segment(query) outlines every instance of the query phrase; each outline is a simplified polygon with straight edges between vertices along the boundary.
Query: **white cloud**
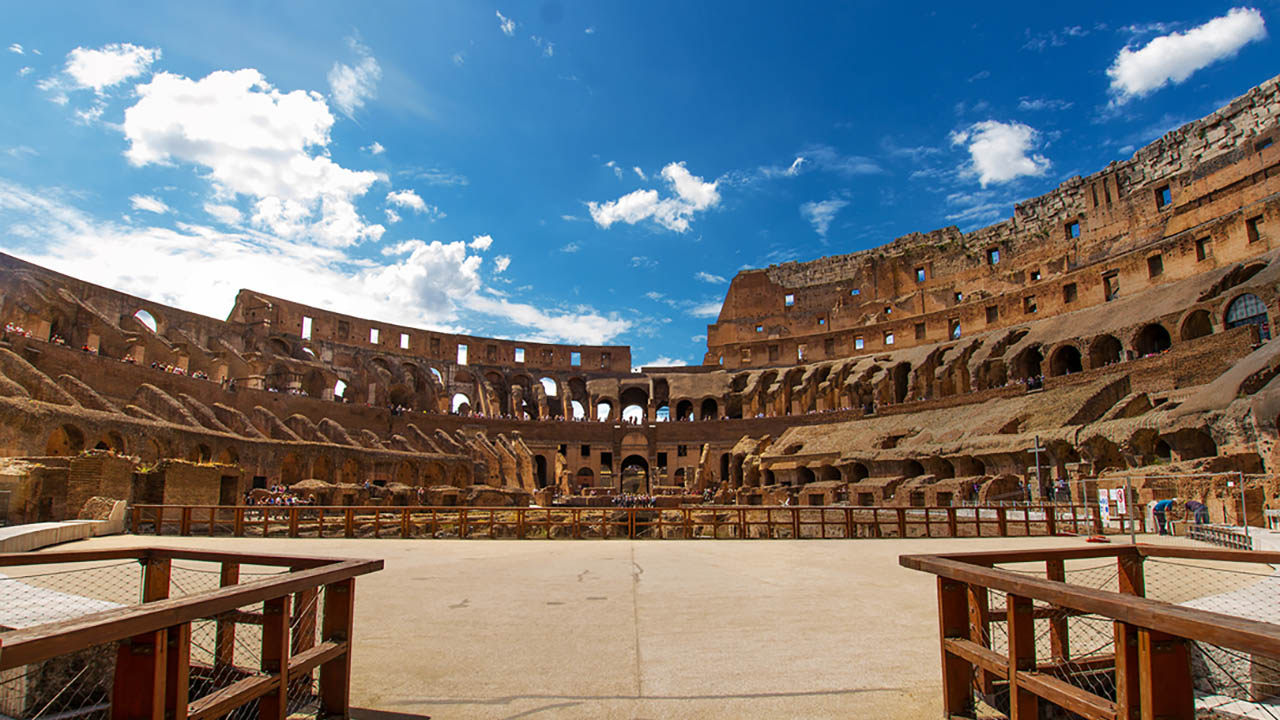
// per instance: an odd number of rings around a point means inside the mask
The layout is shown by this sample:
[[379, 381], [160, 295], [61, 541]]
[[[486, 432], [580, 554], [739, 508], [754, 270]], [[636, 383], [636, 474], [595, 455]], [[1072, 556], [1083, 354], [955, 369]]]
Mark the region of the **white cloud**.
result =
[[465, 56], [463, 52], [459, 51], [454, 53], [451, 57], [452, 62], [459, 67], [463, 66], [465, 63]]
[[1052, 164], [1042, 154], [1030, 154], [1038, 140], [1038, 133], [1029, 126], [1017, 122], [1003, 123], [992, 119], [974, 124], [965, 130], [953, 132], [951, 138], [952, 145], [966, 145], [972, 161], [968, 171], [976, 174], [984, 187], [991, 183], [1003, 183], [1021, 176], [1034, 176], [1044, 174]]
[[23, 66], [17, 72], [18, 77], [24, 77], [30, 74], [34, 71], [32, 67], [28, 66]]
[[590, 35], [595, 33], [596, 31], [594, 27], [588, 27], [584, 28], [584, 33]]
[[846, 200], [835, 198], [822, 201], [813, 201], [804, 203], [800, 207], [800, 212], [813, 226], [818, 235], [824, 238], [826, 237], [831, 223], [838, 212], [849, 204]]
[[145, 73], [161, 54], [159, 49], [141, 47], [127, 43], [116, 43], [94, 50], [78, 47], [68, 53], [65, 73], [71, 77], [76, 87], [91, 89], [99, 93], [108, 88]]
[[198, 81], [168, 73], [158, 73], [147, 83], [136, 87], [138, 102], [126, 110], [122, 129], [130, 145], [125, 155], [134, 166], [185, 162], [203, 166], [219, 197], [243, 195], [255, 200], [251, 222], [286, 239], [311, 234], [334, 247], [382, 237], [383, 226], [364, 222], [353, 204], [379, 177], [375, 172], [350, 170], [337, 165], [323, 151], [330, 141], [329, 132], [334, 119], [320, 94], [298, 90], [284, 93], [271, 86], [257, 70], [244, 69], [233, 72], [217, 71]]
[[99, 101], [92, 103], [89, 107], [76, 109], [74, 112], [77, 122], [88, 125], [100, 120], [106, 109], [105, 104]]
[[722, 301], [712, 301], [696, 305], [689, 310], [689, 314], [694, 317], [705, 318], [713, 318], [718, 317], [721, 309]]
[[129, 198], [132, 209], [158, 214], [164, 214], [170, 212], [170, 208], [162, 201], [152, 196], [134, 194]]
[[1073, 102], [1058, 99], [1042, 98], [1024, 98], [1019, 100], [1018, 109], [1024, 111], [1040, 111], [1044, 110], [1057, 111], [1065, 111], [1073, 106]]
[[563, 246], [560, 251], [564, 253], [575, 253], [579, 251], [580, 247], [578, 243], [574, 242], [570, 242]]
[[1234, 8], [1224, 16], [1218, 17], [1183, 33], [1175, 32], [1152, 39], [1144, 47], [1136, 50], [1129, 46], [1122, 48], [1107, 71], [1115, 104], [1122, 104], [1133, 98], [1147, 95], [1172, 82], [1178, 85], [1196, 71], [1221, 60], [1233, 57], [1245, 44], [1266, 38], [1265, 24], [1260, 12], [1253, 8]]
[[632, 267], [641, 268], [657, 268], [658, 262], [646, 256], [633, 256], [631, 259], [631, 263]]
[[372, 155], [382, 155], [385, 151], [385, 147], [376, 141], [369, 145], [360, 148]]
[[681, 233], [688, 231], [693, 214], [713, 207], [719, 203], [720, 197], [716, 182], [704, 182], [700, 177], [692, 175], [682, 163], [672, 162], [662, 169], [661, 175], [675, 195], [661, 199], [657, 190], [636, 190], [613, 201], [598, 203], [593, 201], [588, 203], [589, 212], [598, 227], [607, 228], [620, 221], [631, 225], [650, 218], [662, 227]]
[[531, 39], [535, 45], [541, 49], [544, 57], [553, 57], [555, 44], [538, 36], [531, 36]]
[[509, 37], [514, 36], [516, 25], [514, 21], [504, 16], [500, 11], [496, 11], [496, 15], [499, 21], [502, 32]]
[[22, 45], [17, 43], [12, 43], [8, 48], [9, 52], [21, 55], [24, 54], [24, 49]]
[[651, 361], [643, 364], [640, 367], [684, 367], [688, 365], [687, 361], [681, 359], [673, 358], [666, 356], [660, 356]]
[[389, 224], [394, 224], [400, 222], [402, 218], [398, 212], [391, 208], [385, 208], [385, 216]]
[[504, 255], [499, 255], [494, 258], [495, 270], [495, 274], [501, 274], [507, 270], [511, 263], [511, 257]]
[[382, 73], [380, 66], [369, 50], [353, 38], [349, 38], [348, 42], [353, 51], [361, 57], [355, 67], [336, 62], [328, 75], [332, 98], [337, 107], [348, 117], [353, 117], [355, 111], [363, 107], [367, 101], [376, 97], [376, 87]]
[[388, 192], [386, 199], [388, 203], [395, 205], [401, 208], [413, 210], [420, 213], [425, 212], [428, 206], [422, 198], [414, 191], [410, 189]]
[[432, 185], [455, 186], [465, 186], [470, 183], [467, 177], [457, 173], [437, 168], [430, 168], [425, 170], [416, 171], [415, 178]]
[[227, 225], [237, 225], [242, 222], [243, 216], [239, 209], [231, 205], [211, 203], [206, 203], [203, 208], [205, 212], [221, 223]]
[[623, 171], [621, 167], [617, 165], [616, 161], [610, 160], [603, 165], [606, 167], [611, 168], [613, 172], [618, 179], [623, 179]]
[[473, 237], [472, 241], [470, 241], [469, 246], [471, 249], [479, 251], [486, 251], [492, 246], [493, 240], [492, 236], [485, 234], [487, 235], [478, 235]]
[[637, 166], [633, 166], [632, 171], [642, 180], [646, 180], [648, 179], [646, 175], [641, 168]]
[[700, 271], [695, 274], [695, 278], [703, 282], [714, 284], [722, 284], [728, 281], [725, 277], [705, 272], [706, 271]]

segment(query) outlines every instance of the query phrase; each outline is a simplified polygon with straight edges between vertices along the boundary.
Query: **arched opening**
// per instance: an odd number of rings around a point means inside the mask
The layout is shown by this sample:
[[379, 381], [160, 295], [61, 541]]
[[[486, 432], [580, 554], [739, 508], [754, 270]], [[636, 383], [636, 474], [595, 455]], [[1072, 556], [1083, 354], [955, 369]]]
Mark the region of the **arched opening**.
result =
[[346, 400], [347, 383], [340, 379], [336, 381], [334, 388], [334, 398], [337, 400]]
[[394, 482], [404, 485], [412, 487], [417, 485], [417, 472], [414, 466], [408, 461], [402, 461], [397, 465], [394, 476]]
[[69, 424], [64, 424], [52, 432], [46, 443], [45, 456], [63, 456], [76, 455], [85, 449], [84, 433], [74, 426]]
[[854, 463], [849, 466], [848, 476], [851, 482], [857, 482], [867, 478], [869, 475], [869, 471], [865, 464], [861, 463]]
[[361, 484], [363, 481], [363, 472], [360, 462], [354, 458], [347, 458], [343, 463], [340, 473], [339, 482], [354, 484]]
[[544, 392], [547, 397], [558, 397], [558, 386], [555, 380], [549, 377], [542, 377], [539, 381], [543, 388]]
[[580, 421], [585, 419], [585, 410], [583, 404], [576, 400], [572, 400], [571, 405], [572, 419]]
[[633, 424], [643, 424], [645, 412], [644, 408], [638, 405], [628, 405], [624, 407], [621, 415], [623, 422]]
[[303, 479], [302, 464], [298, 456], [291, 452], [286, 454], [281, 463], [280, 483], [286, 486], [291, 486]]
[[894, 403], [901, 403], [905, 401], [908, 393], [909, 385], [909, 378], [911, 367], [910, 363], [900, 363], [893, 368]]
[[586, 488], [594, 486], [594, 473], [590, 468], [584, 467], [577, 471], [575, 478], [575, 483], [578, 488]]
[[1074, 345], [1066, 345], [1054, 351], [1050, 363], [1050, 376], [1058, 376], [1081, 372], [1083, 370], [1081, 353]]
[[1172, 449], [1168, 443], [1162, 438], [1156, 438], [1152, 447], [1152, 453], [1157, 462], [1168, 462], [1172, 460]]
[[217, 458], [218, 463], [231, 465], [236, 464], [239, 462], [238, 452], [232, 447], [227, 447], [220, 452]]
[[639, 455], [630, 455], [623, 459], [621, 467], [621, 492], [628, 493], [647, 493], [649, 489], [649, 465], [646, 459]]
[[713, 420], [718, 418], [718, 405], [715, 399], [711, 398], [705, 398], [701, 404], [700, 415], [700, 420]]
[[1034, 345], [1023, 350], [1013, 359], [1014, 379], [1023, 380], [1042, 376], [1043, 355], [1039, 345]]
[[819, 478], [824, 481], [838, 481], [842, 480], [840, 470], [833, 466], [822, 466], [820, 469], [820, 473]]
[[441, 371], [434, 367], [429, 367], [428, 369], [433, 376], [435, 377], [436, 381], [443, 385], [443, 377]]
[[453, 414], [462, 415], [469, 415], [471, 412], [471, 400], [465, 393], [455, 393], [452, 399], [451, 406], [451, 410]]
[[722, 453], [720, 457], [720, 473], [717, 479], [722, 483], [726, 482], [729, 478], [730, 466], [730, 455], [727, 453]]
[[1145, 326], [1138, 334], [1135, 340], [1134, 346], [1137, 353], [1140, 357], [1146, 357], [1166, 351], [1171, 347], [1171, 338], [1167, 330], [1161, 324], [1153, 323]]
[[672, 476], [672, 484], [679, 486], [685, 486], [686, 475], [685, 468], [682, 467], [677, 469]]
[[774, 472], [770, 469], [765, 469], [762, 476], [764, 486], [771, 486], [777, 484]]
[[156, 319], [151, 313], [144, 309], [140, 309], [132, 315], [137, 320], [154, 334], [158, 332], [158, 324]]
[[600, 400], [596, 406], [596, 420], [600, 422], [607, 422], [611, 420], [613, 415], [613, 407], [612, 403], [606, 400]]
[[1203, 309], [1198, 309], [1189, 314], [1183, 322], [1180, 332], [1180, 338], [1185, 341], [1209, 335], [1213, 333], [1211, 318], [1209, 312]]
[[328, 456], [322, 455], [315, 458], [312, 465], [311, 477], [326, 482], [333, 482], [334, 478], [334, 470], [332, 461]]
[[413, 405], [412, 393], [408, 387], [402, 384], [396, 384], [390, 388], [388, 396], [389, 403], [393, 406], [408, 408], [412, 409]]
[[921, 463], [915, 460], [906, 460], [903, 464], [903, 473], [904, 477], [909, 478], [917, 477], [924, 474], [924, 469]]
[[1264, 341], [1270, 338], [1268, 314], [1265, 305], [1257, 296], [1251, 293], [1245, 293], [1233, 300], [1227, 309], [1224, 319], [1224, 328], [1229, 329], [1249, 324], [1258, 325], [1260, 339]]
[[535, 469], [535, 480], [537, 487], [542, 488], [547, 487], [548, 481], [548, 466], [546, 458], [541, 455], [534, 455]]
[[658, 422], [668, 422], [670, 419], [670, 407], [666, 403], [657, 407], [655, 413], [655, 420]]
[[681, 422], [685, 421], [692, 420], [693, 416], [693, 405], [691, 401], [687, 400], [680, 400], [676, 406], [676, 420]]
[[1123, 356], [1123, 350], [1121, 342], [1112, 335], [1100, 335], [1091, 342], [1089, 349], [1089, 363], [1091, 369], [1101, 368], [1114, 363], [1120, 362]]
[[190, 449], [187, 459], [193, 462], [204, 463], [210, 462], [212, 458], [212, 452], [210, 447], [205, 444], [197, 444]]
[[798, 485], [803, 485], [814, 482], [816, 479], [814, 472], [810, 467], [802, 466], [797, 468], [796, 476]]
[[1174, 438], [1180, 460], [1187, 460], [1218, 456], [1218, 450], [1216, 443], [1208, 433], [1202, 430], [1185, 430], [1179, 432]]

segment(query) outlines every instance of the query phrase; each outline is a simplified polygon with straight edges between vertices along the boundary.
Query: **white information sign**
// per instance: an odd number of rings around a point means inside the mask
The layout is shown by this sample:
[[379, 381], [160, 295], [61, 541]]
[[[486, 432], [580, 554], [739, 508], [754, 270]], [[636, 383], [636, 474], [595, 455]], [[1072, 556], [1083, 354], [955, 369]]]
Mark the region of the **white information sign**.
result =
[[1104, 523], [1109, 523], [1111, 518], [1110, 515], [1110, 505], [1108, 495], [1105, 493], [1099, 493], [1098, 500], [1101, 518]]
[[1125, 494], [1125, 490], [1122, 488], [1111, 489], [1112, 501], [1117, 515], [1122, 516], [1127, 516], [1127, 504]]

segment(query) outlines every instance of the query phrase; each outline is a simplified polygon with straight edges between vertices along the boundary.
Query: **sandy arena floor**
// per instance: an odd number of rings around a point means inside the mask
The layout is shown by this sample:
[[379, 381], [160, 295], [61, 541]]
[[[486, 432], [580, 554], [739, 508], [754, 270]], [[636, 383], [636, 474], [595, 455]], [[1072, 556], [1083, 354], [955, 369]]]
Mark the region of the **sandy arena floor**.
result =
[[148, 543], [213, 549], [384, 558], [386, 570], [357, 581], [356, 649], [352, 699], [362, 720], [410, 720], [407, 715], [437, 718], [930, 718], [940, 716], [935, 578], [899, 567], [899, 554], [1080, 545], [1078, 538], [816, 541], [531, 541], [207, 539], [116, 536], [63, 546], [88, 549]]

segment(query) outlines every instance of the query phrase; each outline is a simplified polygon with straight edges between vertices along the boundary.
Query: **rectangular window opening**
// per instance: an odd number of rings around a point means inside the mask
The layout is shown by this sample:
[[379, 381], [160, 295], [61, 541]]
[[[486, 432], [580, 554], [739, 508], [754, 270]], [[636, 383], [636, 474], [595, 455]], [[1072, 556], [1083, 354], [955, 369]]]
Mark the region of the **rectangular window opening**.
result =
[[1104, 292], [1104, 301], [1110, 301], [1116, 298], [1119, 292], [1119, 281], [1117, 272], [1112, 272], [1103, 276]]
[[952, 340], [960, 339], [962, 334], [960, 320], [954, 318], [949, 321], [949, 335]]
[[817, 320], [817, 324], [820, 326], [825, 326], [826, 322], [826, 321], [825, 317], [818, 317]]
[[962, 292], [954, 292], [954, 301], [957, 303], [963, 302], [964, 296]]
[[405, 333], [400, 333], [400, 341], [399, 345], [400, 349], [408, 350], [410, 347], [410, 338], [409, 334]]
[[759, 325], [755, 326], [755, 332], [758, 333], [762, 333], [763, 331], [763, 327], [762, 325]]
[[514, 362], [519, 363], [525, 363], [525, 349], [518, 347], [514, 349]]
[[313, 323], [313, 319], [303, 315], [301, 326], [301, 332], [300, 337], [303, 339], [308, 340], [312, 339]]
[[1072, 221], [1065, 226], [1066, 238], [1069, 239], [1076, 239], [1080, 237], [1081, 232], [1080, 221]]
[[926, 324], [922, 322], [914, 325], [915, 340], [921, 340], [925, 339], [926, 335]]
[[600, 369], [608, 369], [611, 364], [611, 352], [602, 352], [600, 356]]
[[370, 331], [369, 342], [372, 344], [378, 344], [379, 340], [379, 329], [375, 328], [371, 328]]
[[802, 362], [806, 360], [807, 345], [803, 344], [799, 344], [797, 347], [797, 359]]
[[835, 348], [835, 341], [831, 338], [824, 339], [824, 355], [829, 358], [835, 356], [836, 353]]
[[1074, 283], [1069, 283], [1063, 286], [1063, 304], [1069, 304], [1076, 301], [1078, 292], [1077, 285]]
[[570, 353], [570, 365], [576, 367], [581, 366], [581, 352], [574, 351]]
[[1248, 242], [1250, 244], [1258, 242], [1261, 238], [1260, 230], [1263, 220], [1262, 215], [1246, 220], [1246, 227]]
[[1024, 297], [1023, 305], [1024, 309], [1024, 314], [1033, 314], [1037, 312], [1036, 296], [1032, 295]]
[[853, 296], [859, 296], [860, 294], [860, 289], [856, 288], [855, 288], [850, 291], [850, 295]]
[[795, 298], [794, 294], [786, 294], [784, 298], [784, 307], [790, 307], [794, 306], [795, 302]]
[[768, 349], [768, 356], [770, 362], [778, 362], [780, 355], [779, 345], [770, 345]]
[[1197, 261], [1205, 261], [1211, 254], [1211, 249], [1210, 240], [1207, 236], [1196, 241], [1196, 255]]
[[457, 364], [462, 365], [467, 365], [467, 355], [468, 349], [466, 344], [459, 344], [457, 347]]
[[590, 457], [591, 453], [591, 446], [588, 444], [583, 444], [580, 449], [580, 453], [582, 457]]
[[887, 346], [891, 346], [895, 343], [895, 338], [894, 333], [890, 332], [886, 332], [884, 335], [884, 344]]
[[1147, 258], [1148, 274], [1150, 279], [1157, 277], [1163, 273], [1163, 264], [1162, 255], [1157, 254]]
[[1095, 208], [1099, 207], [1099, 199], [1097, 191], [1097, 185], [1095, 184], [1091, 186], [1091, 190], [1093, 207]]
[[1172, 205], [1171, 189], [1167, 184], [1155, 190], [1155, 196], [1157, 209], [1162, 209]]
[[915, 277], [917, 283], [921, 283], [925, 281], [926, 277], [926, 271], [924, 267], [917, 267], [915, 270]]
[[350, 337], [350, 329], [349, 322], [344, 320], [339, 320], [337, 324], [337, 334], [339, 339], [345, 340]]
[[991, 248], [987, 250], [987, 260], [989, 265], [997, 265], [1000, 261], [1000, 250], [996, 248]]
[[864, 338], [860, 336], [856, 336], [854, 342], [855, 349], [860, 350], [864, 349], [865, 345]]
[[1030, 280], [1033, 282], [1039, 281], [1041, 278], [1041, 272], [1037, 269], [1031, 271], [1030, 276]]
[[687, 456], [687, 445], [677, 445], [677, 457], [683, 457]]

